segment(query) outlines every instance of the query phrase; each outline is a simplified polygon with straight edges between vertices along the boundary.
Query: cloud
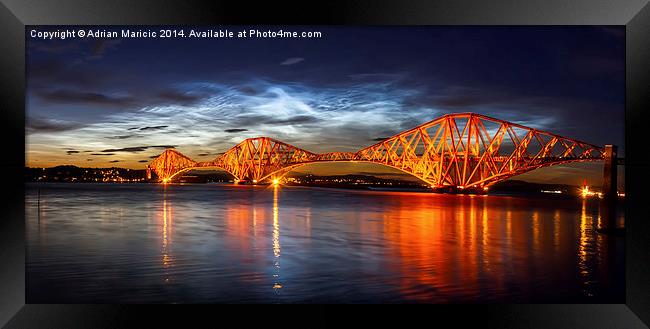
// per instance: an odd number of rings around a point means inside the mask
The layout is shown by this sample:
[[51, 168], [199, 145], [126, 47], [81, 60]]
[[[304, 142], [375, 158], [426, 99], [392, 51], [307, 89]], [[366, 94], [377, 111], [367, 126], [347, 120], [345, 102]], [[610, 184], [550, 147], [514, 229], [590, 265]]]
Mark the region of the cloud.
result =
[[50, 132], [48, 133], [57, 132], [61, 132], [71, 130], [78, 129], [84, 126], [84, 125], [80, 123], [61, 120], [50, 119], [40, 118], [27, 118], [27, 133]]
[[86, 92], [67, 89], [56, 89], [58, 90], [46, 91], [37, 91], [36, 95], [43, 100], [53, 103], [68, 104], [84, 104], [104, 106], [129, 106], [134, 105], [135, 102], [133, 98], [129, 96], [120, 96], [112, 95], [96, 92]]
[[68, 154], [68, 155], [80, 153], [79, 151], [75, 150], [69, 150], [65, 152]]
[[148, 148], [145, 146], [141, 147], [130, 147], [115, 149], [108, 149], [100, 151], [101, 152], [141, 152], [146, 150]]
[[163, 129], [169, 127], [168, 125], [163, 125], [159, 126], [149, 126], [140, 128], [138, 129], [142, 131], [149, 130], [158, 130]]
[[121, 135], [117, 136], [111, 136], [105, 137], [108, 139], [126, 139], [131, 138], [137, 136], [135, 135]]
[[379, 80], [387, 81], [388, 80], [396, 80], [400, 79], [404, 77], [404, 74], [398, 73], [361, 73], [357, 74], [351, 74], [347, 76], [351, 79], [358, 80], [363, 80], [367, 79], [376, 81]]
[[284, 119], [269, 119], [264, 121], [265, 124], [272, 124], [293, 125], [318, 122], [321, 120], [320, 119], [314, 116], [302, 115], [297, 115], [299, 116], [295, 116]]
[[57, 59], [52, 59], [48, 56], [47, 60], [30, 60], [27, 69], [27, 77], [30, 91], [47, 90], [52, 86], [56, 86], [68, 88], [74, 87], [86, 90], [90, 88], [97, 88], [111, 83], [115, 77], [112, 72], [93, 66], [90, 67], [70, 64], [68, 61], [64, 61]]
[[108, 162], [112, 163], [116, 163], [121, 161], [119, 160], [112, 160]]
[[91, 153], [91, 155], [98, 156], [111, 156], [116, 154], [114, 153]]
[[155, 146], [143, 146], [129, 147], [113, 149], [106, 149], [101, 151], [99, 151], [104, 153], [109, 152], [141, 152], [146, 150], [150, 148], [160, 148], [164, 149], [173, 148], [177, 147], [174, 145], [157, 145]]
[[[261, 80], [250, 80], [238, 86], [250, 86], [255, 93], [245, 92], [239, 87], [208, 82], [178, 85], [178, 89], [201, 90], [211, 95], [189, 108], [172, 104], [148, 106], [136, 110], [108, 113], [96, 122], [74, 130], [65, 130], [56, 135], [57, 141], [78, 149], [93, 149], [100, 154], [119, 154], [125, 157], [122, 162], [136, 164], [144, 156], [154, 159], [160, 149], [177, 148], [184, 154], [199, 154], [206, 157], [214, 152], [228, 150], [246, 138], [265, 136], [277, 139], [313, 152], [356, 151], [392, 136], [448, 113], [471, 111], [543, 129], [557, 124], [561, 111], [548, 99], [522, 96], [507, 98], [514, 93], [494, 88], [487, 90], [459, 86], [442, 88], [434, 91], [424, 87], [395, 85], [392, 80], [368, 81], [347, 82], [336, 86], [317, 86]], [[31, 140], [42, 145], [54, 142], [51, 138], [47, 140]], [[542, 109], [549, 110], [543, 115], [537, 115]], [[146, 134], [163, 130], [165, 134]], [[521, 112], [522, 108], [533, 109], [529, 112]], [[82, 146], [71, 141], [83, 141]], [[137, 140], [139, 144], [133, 145], [132, 140]], [[552, 131], [561, 134], [562, 130]]]
[[177, 145], [158, 145], [154, 146], [148, 146], [148, 148], [152, 148], [167, 149], [172, 149], [177, 147]]
[[256, 89], [256, 87], [252, 85], [244, 85], [240, 86], [237, 86], [233, 88], [244, 95], [252, 96], [261, 92], [260, 90]]
[[296, 64], [304, 61], [306, 59], [299, 57], [291, 57], [293, 58], [289, 58], [280, 63], [280, 65], [282, 65], [287, 66]]
[[140, 160], [137, 162], [142, 163], [146, 163], [150, 161], [151, 160]]

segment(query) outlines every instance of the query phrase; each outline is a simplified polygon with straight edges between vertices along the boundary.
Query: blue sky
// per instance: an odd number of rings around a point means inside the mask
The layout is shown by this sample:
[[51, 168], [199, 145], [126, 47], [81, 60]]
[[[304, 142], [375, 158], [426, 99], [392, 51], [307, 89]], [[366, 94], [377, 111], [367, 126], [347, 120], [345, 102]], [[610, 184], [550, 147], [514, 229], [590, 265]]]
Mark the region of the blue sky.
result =
[[[247, 137], [269, 136], [315, 152], [336, 151], [353, 151], [447, 113], [458, 112], [475, 112], [545, 130], [597, 144], [616, 143], [624, 156], [624, 27], [323, 27], [283, 27], [295, 31], [321, 31], [323, 37], [310, 39], [159, 39], [86, 39], [42, 40], [27, 38], [27, 164], [35, 167], [68, 164], [95, 167], [114, 166], [140, 168], [166, 147], [173, 147], [196, 160], [209, 160]], [[558, 180], [579, 175], [597, 178], [601, 175], [599, 165], [561, 166], [536, 175]], [[242, 31], [250, 27], [218, 27]], [[38, 30], [55, 30], [61, 27], [46, 27]]]

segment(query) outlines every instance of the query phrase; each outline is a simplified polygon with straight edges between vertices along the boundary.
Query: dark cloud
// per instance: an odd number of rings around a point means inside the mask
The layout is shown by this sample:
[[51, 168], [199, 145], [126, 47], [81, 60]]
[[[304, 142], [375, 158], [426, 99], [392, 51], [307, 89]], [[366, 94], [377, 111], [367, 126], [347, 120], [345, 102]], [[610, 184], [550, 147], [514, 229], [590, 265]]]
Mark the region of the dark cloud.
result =
[[378, 137], [380, 138], [374, 138], [370, 140], [372, 141], [382, 141], [387, 139], [391, 137]]
[[154, 159], [159, 157], [160, 155], [159, 153], [158, 155], [154, 155], [149, 157], [150, 159]]
[[110, 163], [115, 163], [120, 162], [120, 160], [111, 160]]
[[245, 95], [250, 96], [260, 93], [262, 91], [250, 85], [246, 85], [244, 86], [238, 86], [234, 88], [237, 91]]
[[93, 159], [86, 159], [86, 161], [93, 161]]
[[79, 151], [75, 150], [69, 150], [65, 152], [68, 154], [68, 155], [80, 153]]
[[108, 149], [100, 151], [101, 152], [141, 152], [146, 150], [147, 148], [146, 146], [143, 146], [139, 147], [130, 147], [115, 149]]
[[64, 131], [77, 129], [83, 127], [84, 125], [80, 123], [65, 121], [49, 119], [37, 118], [28, 118], [27, 123], [27, 130], [29, 133], [42, 132], [60, 132]]
[[148, 160], [140, 160], [137, 162], [142, 163], [146, 163], [150, 161]]
[[91, 92], [79, 91], [68, 89], [57, 89], [59, 90], [46, 91], [40, 90], [36, 92], [36, 95], [43, 100], [53, 103], [70, 104], [82, 104], [108, 106], [129, 106], [134, 105], [134, 98], [127, 96], [117, 96], [109, 95], [97, 92]]
[[[261, 124], [272, 125], [300, 125], [317, 123], [323, 121], [316, 117], [308, 115], [297, 115], [292, 117], [286, 118], [278, 118], [274, 116], [268, 115], [264, 115], [254, 114], [252, 115], [241, 115], [235, 118], [231, 123], [237, 126], [256, 126]], [[227, 132], [232, 132], [233, 129], [228, 129]]]
[[95, 88], [110, 82], [114, 77], [111, 71], [104, 69], [99, 69], [95, 66], [89, 67], [71, 65], [60, 60], [52, 59], [48, 57], [48, 59], [30, 61], [28, 64], [27, 77], [30, 89], [34, 91], [41, 90], [45, 90], [54, 86], [78, 87], [86, 89], [90, 87]]
[[296, 64], [304, 61], [306, 59], [299, 57], [291, 57], [293, 58], [289, 58], [280, 63], [280, 65], [282, 65], [287, 66]]
[[91, 153], [91, 155], [98, 156], [108, 156], [115, 155], [115, 153]]
[[105, 137], [108, 139], [126, 139], [131, 138], [137, 136], [135, 135], [121, 135], [117, 136], [113, 136]]
[[315, 123], [320, 121], [322, 120], [318, 118], [313, 116], [303, 115], [299, 115], [297, 116], [292, 117], [285, 119], [271, 119], [264, 122], [266, 124], [272, 124], [293, 125], [311, 123]]
[[158, 126], [149, 126], [140, 128], [138, 129], [142, 131], [149, 130], [158, 130], [163, 129], [169, 127], [168, 125], [162, 125]]
[[489, 86], [485, 86], [480, 88], [466, 87], [451, 87], [432, 90], [424, 90], [420, 93], [404, 100], [403, 105], [406, 107], [430, 107], [448, 110], [455, 110], [468, 111], [492, 105], [511, 103], [518, 100], [522, 96], [510, 90], [500, 90]]
[[202, 153], [198, 154], [198, 156], [207, 156], [211, 154], [208, 153]]
[[232, 133], [243, 132], [248, 131], [248, 129], [238, 128], [234, 128], [232, 129], [225, 129], [224, 131], [228, 133]]
[[140, 152], [144, 151], [150, 148], [167, 149], [172, 148], [176, 148], [176, 146], [174, 145], [156, 145], [154, 146], [142, 146], [130, 147], [111, 149], [106, 149], [101, 151], [99, 151], [104, 153], [109, 152], [129, 152], [133, 153]]

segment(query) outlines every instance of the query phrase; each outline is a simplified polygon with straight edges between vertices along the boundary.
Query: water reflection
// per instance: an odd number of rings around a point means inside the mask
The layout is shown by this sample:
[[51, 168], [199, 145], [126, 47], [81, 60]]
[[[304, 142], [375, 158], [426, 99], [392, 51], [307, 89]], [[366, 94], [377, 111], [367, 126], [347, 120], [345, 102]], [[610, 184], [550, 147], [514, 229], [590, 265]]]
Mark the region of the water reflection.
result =
[[583, 291], [586, 296], [593, 296], [593, 283], [592, 275], [593, 277], [592, 259], [594, 254], [592, 249], [594, 246], [594, 232], [593, 228], [594, 222], [592, 215], [587, 214], [587, 200], [583, 199], [580, 220], [580, 234], [578, 258], [579, 260], [578, 266], [579, 270], [579, 274], [583, 283]]
[[173, 265], [173, 259], [171, 253], [171, 239], [173, 223], [173, 209], [171, 203], [172, 202], [168, 202], [167, 192], [166, 187], [163, 193], [162, 216], [162, 241], [161, 239], [162, 248], [161, 252], [162, 258], [162, 267], [164, 275], [164, 280], [166, 283], [170, 281], [170, 269]]
[[560, 220], [561, 215], [559, 210], [556, 210], [553, 217], [553, 239], [554, 237], [553, 243], [555, 247], [555, 248], [556, 253], [559, 249], [560, 237], [560, 229], [561, 231], [560, 223], [561, 218]]
[[594, 227], [599, 210], [597, 204], [583, 199], [540, 200], [520, 197], [445, 195], [399, 192], [344, 191], [306, 188], [196, 185], [159, 187], [146, 185], [133, 187], [128, 191], [109, 185], [64, 187], [48, 190], [39, 208], [35, 193], [27, 196], [28, 251], [27, 267], [30, 301], [37, 302], [120, 302], [126, 300], [136, 302], [337, 302], [530, 302], [622, 302], [623, 295], [621, 238], [597, 234]]
[[273, 244], [274, 266], [275, 273], [273, 274], [274, 280], [273, 288], [277, 293], [282, 287], [280, 280], [280, 228], [279, 223], [278, 192], [279, 186], [274, 184], [273, 191]]

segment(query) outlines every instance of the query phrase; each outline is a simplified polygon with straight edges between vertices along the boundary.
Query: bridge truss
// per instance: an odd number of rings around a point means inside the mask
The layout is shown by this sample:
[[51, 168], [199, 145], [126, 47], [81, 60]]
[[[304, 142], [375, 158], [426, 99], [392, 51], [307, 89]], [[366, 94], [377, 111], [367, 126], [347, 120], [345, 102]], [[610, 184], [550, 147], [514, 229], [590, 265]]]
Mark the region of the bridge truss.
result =
[[416, 177], [434, 188], [486, 188], [502, 180], [542, 167], [567, 163], [604, 160], [604, 148], [544, 131], [474, 113], [458, 113], [445, 115], [355, 152], [313, 153], [289, 144], [267, 137], [247, 138], [212, 161], [197, 162], [173, 149], [166, 150], [147, 166], [148, 173], [153, 172], [163, 182], [169, 182], [183, 172], [202, 167], [215, 167], [223, 169], [233, 175], [236, 181], [248, 181], [256, 183], [281, 177], [293, 168], [310, 163], [343, 161], [376, 163], [397, 169]]

